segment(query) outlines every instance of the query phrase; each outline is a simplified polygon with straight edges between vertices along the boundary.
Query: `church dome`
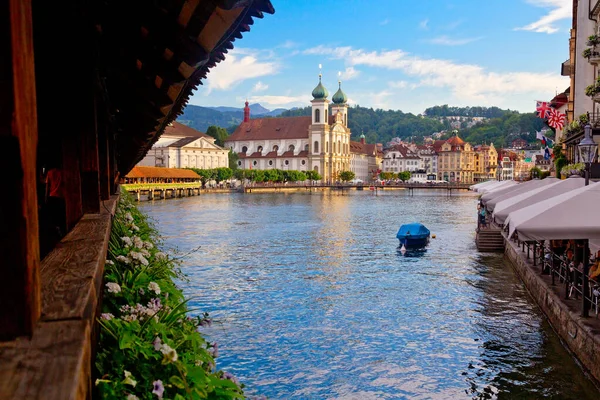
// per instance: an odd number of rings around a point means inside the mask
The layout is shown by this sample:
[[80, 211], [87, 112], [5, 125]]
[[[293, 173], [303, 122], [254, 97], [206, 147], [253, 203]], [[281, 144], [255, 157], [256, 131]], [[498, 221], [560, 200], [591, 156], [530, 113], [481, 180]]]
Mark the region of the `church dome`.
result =
[[341, 82], [339, 82], [339, 87], [337, 91], [333, 96], [332, 99], [335, 104], [344, 104], [347, 102], [347, 98], [346, 94], [342, 91], [341, 86]]
[[327, 98], [329, 94], [327, 90], [321, 82], [321, 77], [319, 74], [319, 82], [318, 84], [312, 92], [312, 97], [316, 100], [326, 99]]

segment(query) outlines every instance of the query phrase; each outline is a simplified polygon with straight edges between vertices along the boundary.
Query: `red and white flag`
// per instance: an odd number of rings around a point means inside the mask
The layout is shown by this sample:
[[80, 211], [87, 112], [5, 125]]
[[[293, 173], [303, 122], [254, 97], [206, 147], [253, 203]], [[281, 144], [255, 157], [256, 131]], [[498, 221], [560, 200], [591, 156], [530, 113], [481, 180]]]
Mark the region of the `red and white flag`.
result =
[[554, 128], [557, 129], [563, 129], [564, 125], [564, 122], [566, 115], [553, 108], [552, 108], [549, 113], [547, 122], [549, 126]]
[[548, 103], [549, 102], [540, 101], [536, 101], [536, 111], [537, 113], [539, 118], [545, 119], [549, 117], [549, 115], [551, 108]]

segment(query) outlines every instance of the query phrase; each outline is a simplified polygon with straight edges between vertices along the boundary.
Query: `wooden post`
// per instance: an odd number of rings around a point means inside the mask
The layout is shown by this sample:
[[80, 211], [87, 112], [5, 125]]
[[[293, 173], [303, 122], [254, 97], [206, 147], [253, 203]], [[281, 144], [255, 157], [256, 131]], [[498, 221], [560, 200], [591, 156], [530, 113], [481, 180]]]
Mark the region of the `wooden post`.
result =
[[[101, 116], [97, 118], [98, 128], [98, 155], [99, 167], [100, 189], [100, 196], [101, 200], [109, 200], [111, 193], [111, 182], [110, 167], [109, 134], [105, 119]], [[99, 107], [96, 109], [103, 109], [106, 107]]]
[[4, 193], [0, 198], [0, 244], [2, 283], [0, 294], [0, 339], [9, 339], [23, 335], [31, 335], [34, 327], [40, 316], [39, 248], [36, 167], [38, 137], [31, 4], [31, 0], [11, 0], [2, 2], [0, 16], [0, 145], [4, 155], [0, 159], [0, 166], [5, 173], [3, 181]]

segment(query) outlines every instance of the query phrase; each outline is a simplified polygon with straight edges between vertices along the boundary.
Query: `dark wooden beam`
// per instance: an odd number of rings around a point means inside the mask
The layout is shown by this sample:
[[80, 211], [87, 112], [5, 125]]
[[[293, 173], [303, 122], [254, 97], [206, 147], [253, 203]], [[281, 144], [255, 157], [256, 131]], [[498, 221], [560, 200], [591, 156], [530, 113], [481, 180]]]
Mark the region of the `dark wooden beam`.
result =
[[0, 143], [4, 156], [0, 158], [0, 167], [6, 174], [3, 181], [4, 195], [0, 197], [0, 244], [2, 283], [0, 294], [0, 339], [8, 339], [23, 335], [31, 335], [40, 315], [39, 249], [36, 165], [38, 133], [37, 129], [36, 98], [31, 5], [31, 0], [3, 0], [0, 15], [0, 48], [2, 52], [0, 58]]
[[[98, 133], [96, 96], [94, 80], [92, 71], [87, 71], [90, 73], [83, 73], [82, 84], [78, 103], [80, 111], [81, 124], [80, 128], [82, 132], [81, 149], [81, 184], [82, 210], [84, 214], [89, 213], [100, 213], [100, 175]], [[83, 63], [87, 66], [91, 65], [92, 57], [89, 58], [90, 63]], [[88, 68], [83, 67], [84, 70]]]

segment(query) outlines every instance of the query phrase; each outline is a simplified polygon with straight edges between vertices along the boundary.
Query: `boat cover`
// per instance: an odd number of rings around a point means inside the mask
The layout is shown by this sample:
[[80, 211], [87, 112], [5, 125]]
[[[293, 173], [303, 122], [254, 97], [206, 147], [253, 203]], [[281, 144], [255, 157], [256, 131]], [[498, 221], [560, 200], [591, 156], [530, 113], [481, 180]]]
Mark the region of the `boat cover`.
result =
[[409, 233], [409, 236], [416, 239], [429, 237], [430, 231], [425, 226], [420, 223], [412, 223], [410, 224], [405, 224], [401, 226], [397, 234], [397, 239], [405, 238]]

